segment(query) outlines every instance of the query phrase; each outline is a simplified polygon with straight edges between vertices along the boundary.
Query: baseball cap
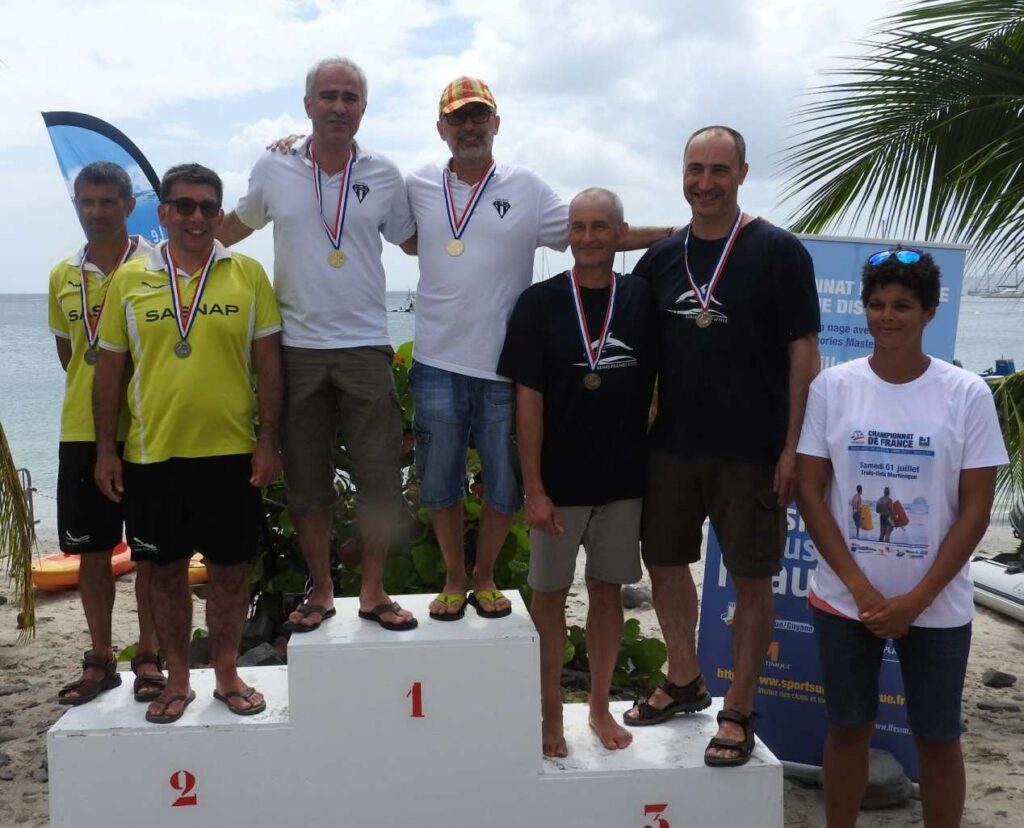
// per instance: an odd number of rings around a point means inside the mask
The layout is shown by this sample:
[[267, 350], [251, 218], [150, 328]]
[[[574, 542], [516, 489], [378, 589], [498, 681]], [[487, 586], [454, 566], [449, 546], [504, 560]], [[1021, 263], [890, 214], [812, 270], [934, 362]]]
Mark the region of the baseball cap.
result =
[[476, 102], [484, 104], [496, 111], [497, 107], [493, 96], [487, 84], [482, 80], [466, 76], [462, 76], [447, 84], [441, 96], [439, 106], [439, 116], [445, 115], [467, 104]]

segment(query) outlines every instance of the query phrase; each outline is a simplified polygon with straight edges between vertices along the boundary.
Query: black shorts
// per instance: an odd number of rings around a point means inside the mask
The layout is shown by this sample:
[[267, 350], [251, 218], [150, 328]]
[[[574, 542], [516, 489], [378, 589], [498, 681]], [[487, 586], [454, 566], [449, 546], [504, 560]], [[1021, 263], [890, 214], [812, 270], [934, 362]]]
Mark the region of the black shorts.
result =
[[195, 458], [175, 458], [152, 464], [124, 463], [125, 511], [128, 538], [134, 560], [149, 561], [162, 565], [189, 558], [197, 551], [214, 564], [225, 566], [240, 564], [253, 559], [258, 551], [263, 512], [260, 489], [251, 485], [251, 454]]
[[642, 525], [642, 554], [645, 564], [663, 566], [685, 565], [700, 560], [703, 522], [708, 517], [720, 543], [725, 568], [734, 576], [757, 578], [774, 576], [780, 571], [786, 531], [786, 508], [778, 505], [773, 487], [775, 470], [771, 467], [710, 457], [684, 458], [662, 452], [653, 452], [650, 459], [648, 483]]
[[[123, 534], [123, 506], [106, 498], [96, 485], [94, 478], [96, 455], [95, 442], [60, 442], [57, 490], [57, 518], [60, 549], [67, 554], [84, 554], [111, 550], [121, 542]], [[123, 444], [118, 444], [118, 454], [123, 450]]]

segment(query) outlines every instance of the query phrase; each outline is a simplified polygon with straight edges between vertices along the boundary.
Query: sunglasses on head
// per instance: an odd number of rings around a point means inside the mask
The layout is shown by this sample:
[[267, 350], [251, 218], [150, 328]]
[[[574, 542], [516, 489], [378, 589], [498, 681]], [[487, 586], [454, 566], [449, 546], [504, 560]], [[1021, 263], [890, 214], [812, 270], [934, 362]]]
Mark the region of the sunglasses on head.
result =
[[218, 202], [211, 200], [198, 201], [188, 197], [180, 197], [182, 198], [164, 200], [163, 204], [173, 205], [179, 215], [187, 217], [193, 215], [197, 207], [205, 218], [212, 218], [217, 216], [220, 211], [221, 206]]
[[923, 252], [913, 249], [905, 249], [899, 248], [887, 250], [879, 251], [871, 255], [867, 260], [868, 265], [873, 266], [879, 265], [893, 257], [902, 264], [911, 265], [920, 261], [923, 255]]

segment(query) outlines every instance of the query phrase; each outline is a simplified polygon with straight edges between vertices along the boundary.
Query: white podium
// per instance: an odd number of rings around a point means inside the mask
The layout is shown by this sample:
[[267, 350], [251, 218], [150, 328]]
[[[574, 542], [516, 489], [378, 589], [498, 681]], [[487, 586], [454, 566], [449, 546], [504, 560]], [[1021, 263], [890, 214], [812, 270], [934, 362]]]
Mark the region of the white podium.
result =
[[400, 596], [399, 600], [421, 620], [417, 630], [398, 634], [357, 618], [355, 598], [337, 601], [338, 615], [313, 633], [291, 636], [288, 667], [249, 668], [240, 672], [268, 698], [268, 710], [254, 717], [237, 717], [213, 699], [213, 671], [193, 671], [192, 682], [197, 697], [180, 721], [166, 726], [144, 721], [145, 705], [132, 701], [129, 681], [86, 706], [70, 709], [48, 734], [51, 824], [57, 828], [104, 826], [287, 826], [305, 824], [335, 828], [379, 825], [444, 828], [457, 824], [498, 828], [668, 828], [734, 826], [782, 827], [782, 766], [759, 741], [751, 761], [743, 768], [711, 769], [703, 765], [703, 749], [716, 728], [714, 714], [721, 706], [656, 727], [635, 729], [633, 745], [622, 751], [605, 751], [588, 727], [586, 705], [566, 706], [567, 760], [543, 760], [541, 749], [537, 635], [520, 600], [510, 618], [482, 620], [470, 608], [462, 622], [433, 622], [426, 614], [431, 595]]

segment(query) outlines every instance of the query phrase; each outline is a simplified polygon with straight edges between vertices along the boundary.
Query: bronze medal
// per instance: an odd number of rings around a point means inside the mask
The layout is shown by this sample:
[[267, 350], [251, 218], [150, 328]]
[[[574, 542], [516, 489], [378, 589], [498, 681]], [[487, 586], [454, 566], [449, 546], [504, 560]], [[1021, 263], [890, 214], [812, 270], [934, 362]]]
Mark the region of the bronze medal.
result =
[[600, 375], [594, 371], [584, 374], [583, 383], [585, 388], [590, 391], [595, 391], [601, 386], [602, 380]]
[[96, 348], [90, 345], [85, 351], [83, 357], [84, 361], [89, 365], [95, 365], [98, 361], [98, 352]]

